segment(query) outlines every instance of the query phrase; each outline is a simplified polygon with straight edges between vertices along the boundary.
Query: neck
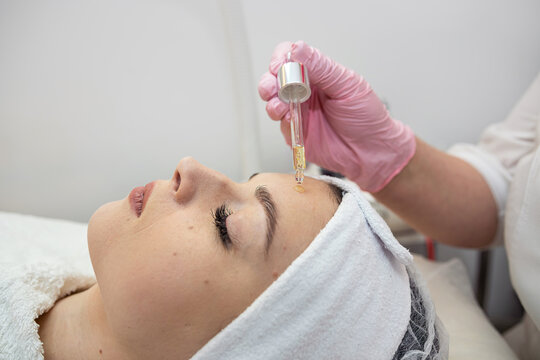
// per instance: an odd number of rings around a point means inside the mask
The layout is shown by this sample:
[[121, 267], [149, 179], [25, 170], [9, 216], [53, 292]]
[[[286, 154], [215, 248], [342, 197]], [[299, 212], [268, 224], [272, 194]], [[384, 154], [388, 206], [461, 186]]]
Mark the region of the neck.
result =
[[71, 295], [59, 301], [45, 314], [35, 321], [39, 324], [39, 335], [44, 347], [45, 359], [49, 360], [62, 359], [92, 359], [104, 357], [118, 359], [124, 358], [115, 345], [114, 340], [107, 323], [99, 288], [97, 283], [85, 291]]

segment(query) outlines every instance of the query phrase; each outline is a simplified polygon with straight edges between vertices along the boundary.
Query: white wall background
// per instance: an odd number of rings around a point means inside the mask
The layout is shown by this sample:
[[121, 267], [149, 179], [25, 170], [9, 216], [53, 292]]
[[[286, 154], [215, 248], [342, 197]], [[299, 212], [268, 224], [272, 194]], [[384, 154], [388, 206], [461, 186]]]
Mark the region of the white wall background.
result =
[[418, 135], [442, 150], [459, 141], [475, 142], [484, 126], [503, 119], [540, 69], [540, 1], [532, 0], [381, 1], [307, 0], [295, 1], [275, 0], [271, 2], [240, 0], [177, 1], [151, 0], [0, 0], [0, 210], [86, 221], [100, 204], [125, 197], [133, 187], [171, 176], [179, 158], [189, 155], [239, 181], [255, 170], [290, 172], [290, 153], [281, 138], [278, 124], [267, 119], [256, 89], [259, 76], [265, 72], [274, 46], [281, 41], [302, 39], [319, 48], [329, 56], [363, 74], [389, 106], [393, 116], [410, 125]]
[[177, 163], [183, 156], [192, 155], [202, 162], [235, 178], [240, 178], [239, 127], [233, 101], [238, 95], [231, 87], [231, 61], [223, 32], [223, 18], [217, 2], [131, 1], [2, 1], [0, 5], [0, 160], [1, 167], [0, 190], [0, 209], [83, 221], [87, 221], [95, 209], [105, 202], [125, 197], [133, 187], [144, 184], [154, 179], [170, 177]]
[[[267, 118], [256, 91], [257, 80], [266, 69], [273, 48], [279, 41], [304, 39], [337, 60], [365, 75], [379, 94], [387, 101], [394, 116], [410, 125], [422, 138], [442, 149], [458, 141], [475, 141], [486, 124], [501, 121], [540, 68], [540, 2], [532, 0], [508, 1], [469, 0], [445, 1], [282, 1], [162, 1], [0, 0], [0, 210], [86, 221], [99, 204], [126, 196], [131, 188], [157, 178], [169, 177], [180, 157], [190, 155], [240, 181], [248, 170], [258, 166], [267, 171], [290, 171], [290, 155], [281, 138], [278, 125]], [[261, 137], [261, 163], [257, 164], [258, 153], [249, 164], [242, 163], [243, 143]], [[246, 130], [246, 118], [255, 125]]]
[[[276, 43], [281, 41], [303, 39], [336, 60], [364, 75], [378, 93], [390, 106], [391, 114], [411, 126], [419, 136], [441, 149], [445, 149], [458, 141], [475, 142], [484, 127], [492, 122], [501, 121], [540, 69], [540, 2], [533, 0], [474, 0], [435, 1], [431, 0], [399, 1], [379, 0], [350, 1], [345, 0], [319, 1], [304, 0], [296, 1], [274, 0], [271, 6], [263, 6], [257, 1], [243, 1], [255, 72], [259, 74], [266, 70], [270, 55]], [[272, 136], [265, 145], [263, 154], [264, 164], [279, 167], [274, 161], [273, 150], [279, 147], [279, 139]], [[266, 121], [261, 128], [269, 135], [277, 131]], [[261, 105], [260, 118], [265, 115]]]

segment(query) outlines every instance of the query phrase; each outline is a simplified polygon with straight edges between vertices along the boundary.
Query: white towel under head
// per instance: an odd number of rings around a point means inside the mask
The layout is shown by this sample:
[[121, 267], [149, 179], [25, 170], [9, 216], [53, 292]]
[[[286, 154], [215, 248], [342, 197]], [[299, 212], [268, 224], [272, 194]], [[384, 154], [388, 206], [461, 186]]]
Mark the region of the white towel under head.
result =
[[369, 204], [356, 186], [345, 181], [329, 177], [319, 177], [325, 181], [332, 183], [344, 190], [343, 200], [333, 217], [308, 247], [286, 270], [283, 274], [240, 315], [196, 353], [194, 359], [392, 359], [408, 328], [411, 312], [411, 293], [407, 269], [412, 265], [411, 254], [397, 242], [386, 224]]
[[42, 218], [26, 215], [0, 212], [0, 359], [43, 360], [43, 347], [38, 334], [38, 325], [34, 320], [54, 306], [57, 300], [76, 291], [90, 287], [95, 281], [86, 241], [87, 225], [63, 220]]

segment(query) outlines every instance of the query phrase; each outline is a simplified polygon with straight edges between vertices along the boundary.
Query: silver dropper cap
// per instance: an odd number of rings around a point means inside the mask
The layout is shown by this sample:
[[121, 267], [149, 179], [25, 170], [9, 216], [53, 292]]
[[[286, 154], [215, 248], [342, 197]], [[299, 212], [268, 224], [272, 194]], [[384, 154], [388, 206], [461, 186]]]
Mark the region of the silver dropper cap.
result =
[[283, 102], [288, 103], [292, 100], [297, 99], [301, 103], [309, 99], [311, 93], [307, 69], [302, 63], [296, 62], [285, 62], [279, 69], [277, 74], [278, 84], [278, 96]]

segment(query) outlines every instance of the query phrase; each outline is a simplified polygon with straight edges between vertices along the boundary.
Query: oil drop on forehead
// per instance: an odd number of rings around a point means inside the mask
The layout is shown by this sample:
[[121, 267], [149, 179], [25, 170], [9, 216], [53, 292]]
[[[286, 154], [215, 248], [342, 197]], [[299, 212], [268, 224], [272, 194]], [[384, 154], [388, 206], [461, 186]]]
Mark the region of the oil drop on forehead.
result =
[[311, 93], [307, 71], [302, 63], [290, 61], [291, 54], [289, 51], [286, 63], [281, 66], [277, 74], [279, 91], [278, 95], [281, 100], [289, 104], [290, 108], [291, 143], [293, 159], [293, 167], [295, 171], [295, 178], [297, 185], [293, 188], [298, 192], [304, 192], [302, 185], [304, 178], [304, 171], [306, 167], [301, 107], [302, 103], [309, 99]]

